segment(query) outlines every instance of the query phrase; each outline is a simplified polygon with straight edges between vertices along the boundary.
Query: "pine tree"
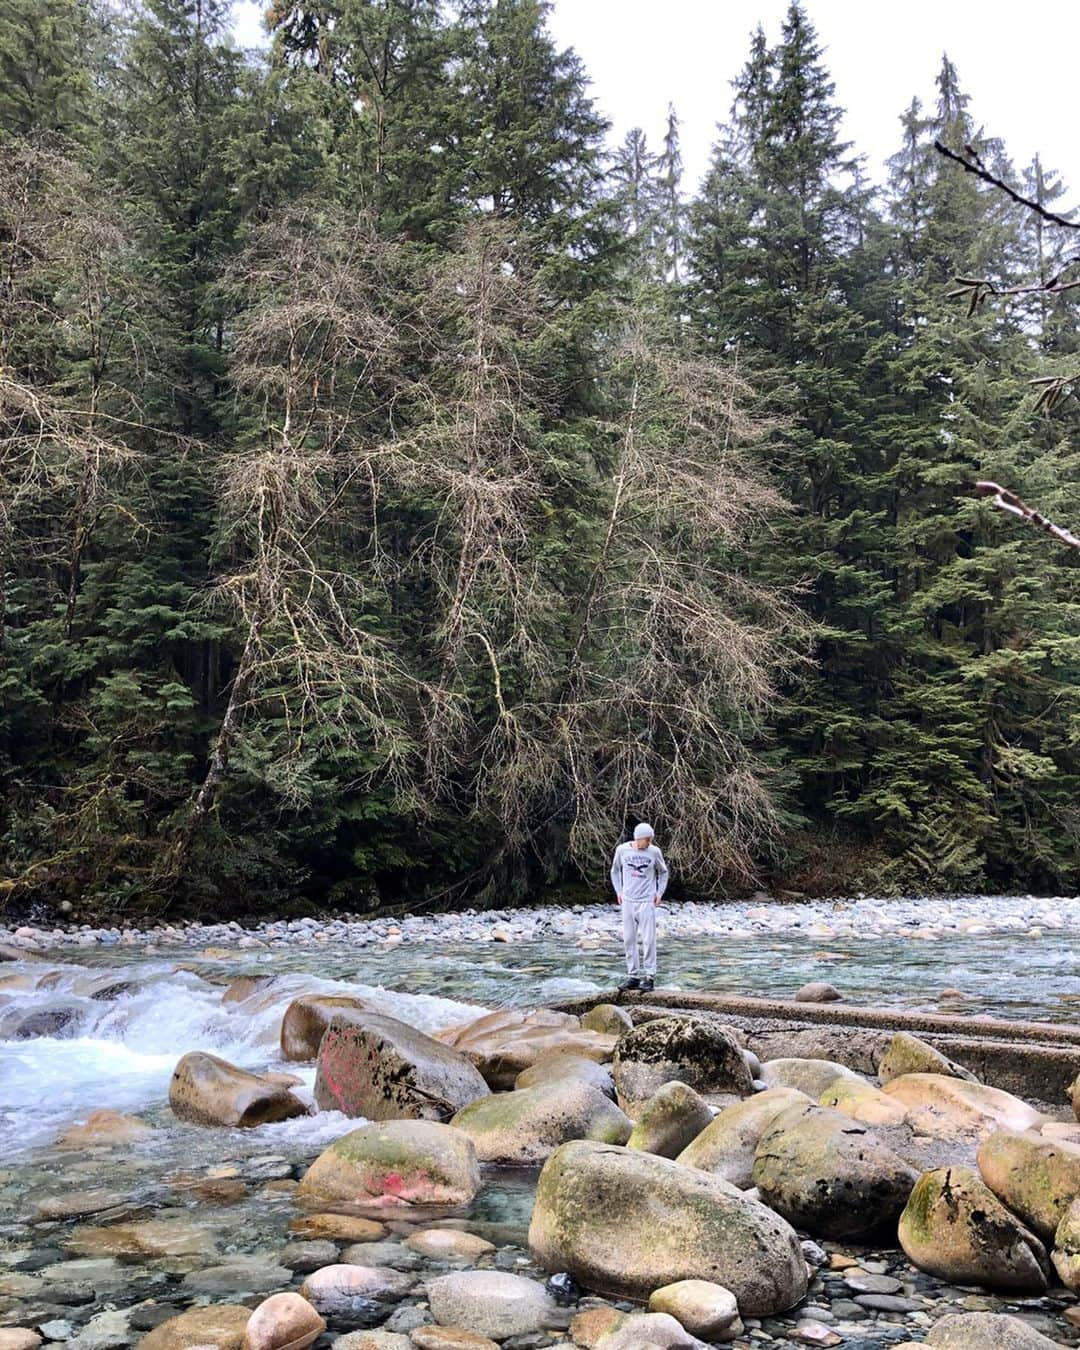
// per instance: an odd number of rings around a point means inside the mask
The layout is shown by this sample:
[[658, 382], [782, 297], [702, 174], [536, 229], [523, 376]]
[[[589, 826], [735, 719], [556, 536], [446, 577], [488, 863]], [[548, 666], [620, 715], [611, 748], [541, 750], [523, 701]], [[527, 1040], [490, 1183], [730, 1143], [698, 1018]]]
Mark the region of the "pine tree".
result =
[[96, 109], [95, 71], [90, 61], [103, 43], [103, 18], [87, 0], [7, 0], [0, 12], [0, 146], [20, 136], [85, 141], [94, 125]]

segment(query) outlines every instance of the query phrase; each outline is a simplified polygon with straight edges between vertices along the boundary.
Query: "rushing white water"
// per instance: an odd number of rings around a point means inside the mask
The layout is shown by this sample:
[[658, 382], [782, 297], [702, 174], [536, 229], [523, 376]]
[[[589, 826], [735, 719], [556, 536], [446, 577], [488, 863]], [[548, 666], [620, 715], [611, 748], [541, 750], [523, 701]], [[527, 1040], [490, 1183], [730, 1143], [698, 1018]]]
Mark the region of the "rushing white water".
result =
[[[404, 994], [369, 985], [298, 973], [280, 975], [243, 1002], [222, 1003], [223, 987], [170, 963], [146, 963], [88, 970], [78, 965], [14, 964], [0, 974], [0, 1156], [52, 1140], [63, 1126], [103, 1107], [134, 1113], [164, 1102], [176, 1060], [187, 1051], [206, 1050], [243, 1067], [258, 1069], [279, 1065], [278, 1039], [283, 1012], [296, 996], [313, 993], [357, 996], [391, 1015], [427, 1031], [470, 1020], [485, 1011], [482, 1007], [427, 994]], [[301, 1075], [310, 1084], [315, 1070], [299, 1065]], [[54, 1034], [35, 1034], [69, 1018]]]

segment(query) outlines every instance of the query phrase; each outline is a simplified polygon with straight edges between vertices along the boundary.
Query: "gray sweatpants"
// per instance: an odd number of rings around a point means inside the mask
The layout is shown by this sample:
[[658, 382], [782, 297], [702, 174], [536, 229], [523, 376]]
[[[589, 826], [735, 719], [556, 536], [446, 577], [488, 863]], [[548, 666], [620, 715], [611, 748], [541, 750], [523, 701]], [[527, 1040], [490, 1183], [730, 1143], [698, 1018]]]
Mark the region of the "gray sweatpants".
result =
[[[624, 901], [621, 906], [624, 945], [628, 974], [632, 976], [643, 974], [655, 978], [657, 964], [656, 943], [656, 907], [652, 899], [640, 902]], [[639, 959], [639, 940], [643, 951], [643, 963]]]

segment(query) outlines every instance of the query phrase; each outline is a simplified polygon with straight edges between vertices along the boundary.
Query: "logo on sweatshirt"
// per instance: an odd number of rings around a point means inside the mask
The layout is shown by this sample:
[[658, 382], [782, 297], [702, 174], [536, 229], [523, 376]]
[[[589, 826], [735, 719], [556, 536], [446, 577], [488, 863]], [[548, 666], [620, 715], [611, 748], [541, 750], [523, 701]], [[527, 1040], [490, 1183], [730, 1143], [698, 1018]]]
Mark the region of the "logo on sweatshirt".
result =
[[631, 857], [625, 860], [628, 867], [639, 877], [645, 874], [653, 865], [653, 861], [649, 856], [639, 860]]

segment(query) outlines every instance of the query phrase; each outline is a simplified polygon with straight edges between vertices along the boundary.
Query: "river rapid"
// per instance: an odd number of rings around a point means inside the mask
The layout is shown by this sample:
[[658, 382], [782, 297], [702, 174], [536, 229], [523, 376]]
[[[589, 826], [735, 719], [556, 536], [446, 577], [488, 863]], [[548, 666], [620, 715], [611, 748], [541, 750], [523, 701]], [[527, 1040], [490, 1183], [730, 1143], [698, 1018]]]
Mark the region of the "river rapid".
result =
[[[264, 1291], [296, 1213], [289, 1192], [294, 1180], [326, 1144], [356, 1125], [331, 1112], [247, 1131], [201, 1128], [176, 1122], [167, 1106], [168, 1081], [181, 1054], [204, 1049], [246, 1068], [299, 1071], [309, 1101], [315, 1066], [283, 1065], [277, 1044], [282, 1015], [293, 998], [312, 992], [356, 995], [427, 1032], [467, 1022], [491, 1007], [540, 1003], [612, 989], [622, 971], [614, 907], [595, 906], [390, 921], [271, 924], [249, 933], [224, 925], [156, 931], [0, 932], [0, 941], [23, 941], [28, 959], [0, 963], [0, 1325], [48, 1325], [75, 1350], [105, 1350], [137, 1341], [128, 1322], [113, 1337], [95, 1340], [84, 1324], [117, 1306], [232, 1300]], [[696, 905], [664, 910], [660, 920], [661, 987], [789, 996], [808, 980], [829, 980], [854, 1002], [1060, 1021], [1080, 1019], [1080, 899], [972, 898], [954, 901], [884, 903], [868, 900], [795, 905]], [[109, 1192], [106, 1219], [125, 1213], [181, 1220], [201, 1235], [205, 1250], [140, 1263], [137, 1275], [107, 1252], [72, 1254], [69, 1225], [46, 1218], [58, 1197], [102, 1186]], [[490, 1179], [469, 1221], [524, 1241], [534, 1177], [506, 1173]], [[56, 1147], [58, 1134], [99, 1107], [137, 1114], [154, 1132], [134, 1142], [86, 1150]], [[244, 1002], [222, 1002], [223, 991], [239, 975], [271, 977]], [[69, 1287], [87, 1286], [93, 1301], [55, 1301], [56, 1266]]]

